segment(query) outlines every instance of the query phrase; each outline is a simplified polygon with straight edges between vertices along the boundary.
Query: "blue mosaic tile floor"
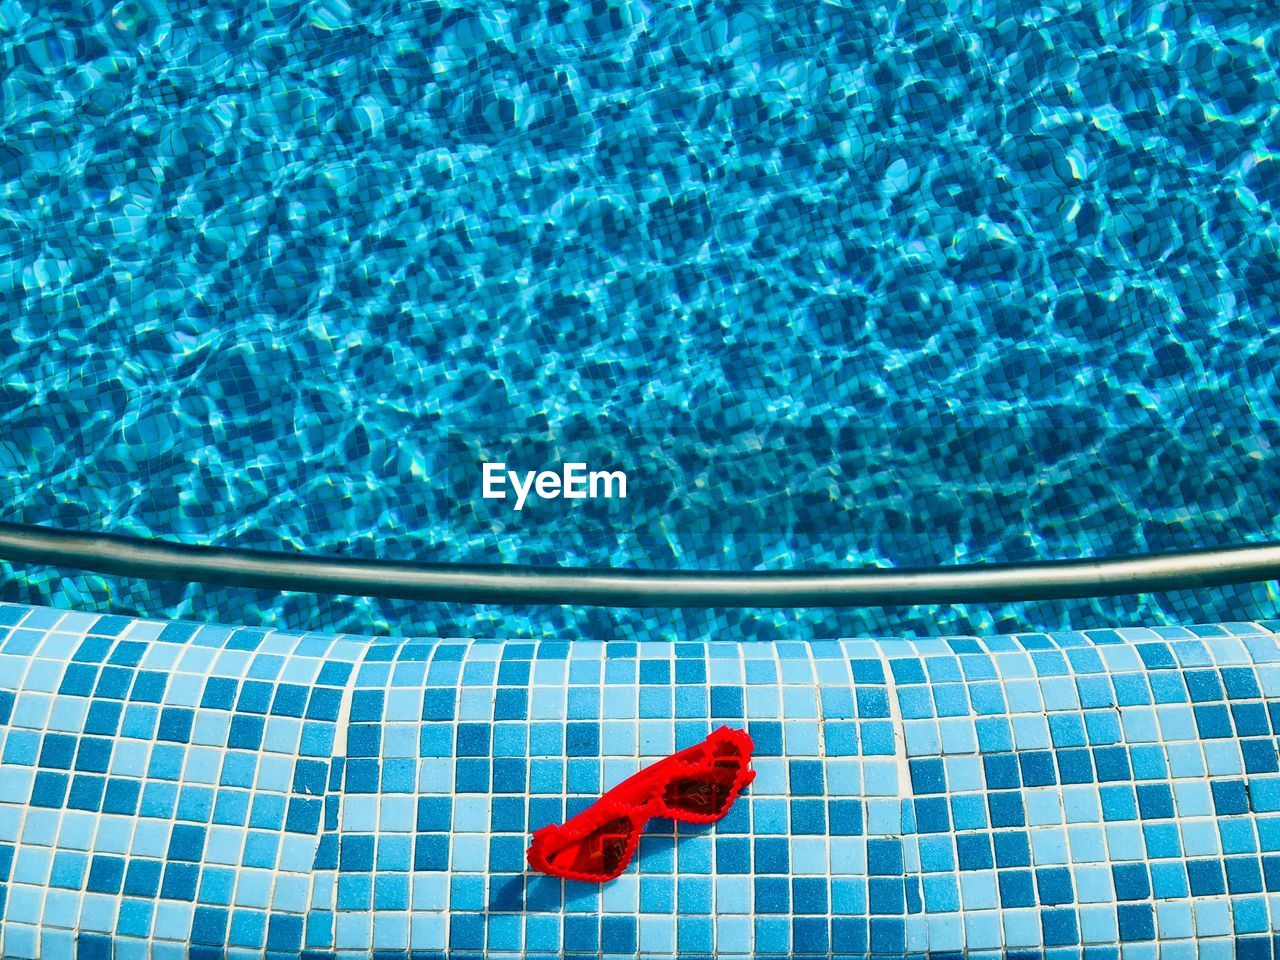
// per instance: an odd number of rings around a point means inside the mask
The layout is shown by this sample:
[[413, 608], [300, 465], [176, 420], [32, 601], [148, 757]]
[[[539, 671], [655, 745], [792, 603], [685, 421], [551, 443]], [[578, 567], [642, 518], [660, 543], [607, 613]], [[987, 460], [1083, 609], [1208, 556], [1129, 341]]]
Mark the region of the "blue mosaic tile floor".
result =
[[[1019, 953], [1098, 958], [1270, 957], [1280, 925], [1280, 622], [986, 637], [653, 644], [379, 639], [148, 621], [3, 604], [0, 608], [0, 949], [6, 957], [80, 957], [297, 956], [768, 957]], [[568, 817], [645, 762], [697, 741], [720, 723], [747, 727], [756, 743], [756, 782], [714, 829], [654, 824], [626, 875], [600, 888], [525, 873], [523, 854], [533, 828]]]

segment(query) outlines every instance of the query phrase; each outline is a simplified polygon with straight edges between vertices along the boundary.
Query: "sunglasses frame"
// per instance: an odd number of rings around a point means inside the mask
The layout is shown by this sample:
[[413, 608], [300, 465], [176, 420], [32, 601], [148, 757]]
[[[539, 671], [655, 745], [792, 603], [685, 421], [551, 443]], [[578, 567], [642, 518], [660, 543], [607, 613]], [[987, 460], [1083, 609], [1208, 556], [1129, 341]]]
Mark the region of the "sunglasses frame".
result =
[[[647, 766], [605, 793], [595, 803], [562, 824], [551, 824], [536, 831], [527, 852], [528, 863], [534, 870], [565, 879], [599, 883], [614, 879], [625, 871], [633, 858], [647, 821], [657, 817], [695, 824], [712, 823], [724, 818], [742, 791], [754, 780], [756, 773], [749, 767], [754, 745], [746, 731], [725, 726], [714, 731], [703, 741]], [[665, 790], [681, 775], [693, 777], [709, 774], [716, 762], [715, 748], [726, 743], [735, 749], [739, 759], [738, 768], [727, 798], [718, 812], [707, 814], [692, 813], [670, 807], [664, 797]], [[630, 821], [625, 850], [614, 871], [608, 874], [595, 874], [558, 867], [552, 862], [557, 855], [609, 823], [623, 819]]]

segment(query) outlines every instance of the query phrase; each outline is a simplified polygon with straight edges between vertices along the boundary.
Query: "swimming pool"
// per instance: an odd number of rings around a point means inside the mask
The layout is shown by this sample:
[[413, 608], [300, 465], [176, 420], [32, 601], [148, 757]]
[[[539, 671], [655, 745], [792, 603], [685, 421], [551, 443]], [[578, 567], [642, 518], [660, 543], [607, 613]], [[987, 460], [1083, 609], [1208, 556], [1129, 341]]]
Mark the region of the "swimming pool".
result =
[[[1276, 27], [1259, 4], [1087, 4], [1025, 12], [1010, 4], [596, 4], [272, 3], [255, 10], [138, 0], [120, 4], [0, 5], [6, 63], [0, 252], [0, 497], [6, 519], [230, 545], [420, 560], [728, 569], [923, 565], [1113, 555], [1276, 539], [1280, 482], [1269, 465], [1280, 436], [1273, 357], [1279, 299]], [[0, 579], [7, 599], [365, 632], [775, 636], [799, 624], [822, 634], [1004, 630], [1272, 616], [1276, 598], [1266, 586], [1123, 601], [926, 609], [897, 614], [516, 612], [161, 586], [6, 567]], [[627, 500], [538, 502], [519, 512], [480, 497], [482, 461], [533, 469], [579, 459], [629, 471]]]
[[[1280, 310], [1280, 24], [1264, 2], [846, 3], [277, 0], [236, 6], [187, 0], [0, 0], [0, 539], [14, 522], [148, 538], [364, 559], [720, 571], [931, 567], [1140, 554], [1280, 541], [1280, 415], [1275, 368]], [[0, 954], [22, 957], [526, 957], [1048, 956], [1056, 960], [1267, 958], [1280, 928], [1280, 611], [1274, 582], [1115, 598], [863, 610], [526, 608], [329, 597], [0, 563]], [[723, 724], [751, 737], [753, 782], [712, 829], [653, 822], [623, 875], [600, 885], [559, 881], [525, 868], [530, 834], [573, 817], [640, 767], [698, 742]], [[511, 490], [536, 470], [563, 493], [580, 463], [627, 497], [484, 497], [496, 463]]]

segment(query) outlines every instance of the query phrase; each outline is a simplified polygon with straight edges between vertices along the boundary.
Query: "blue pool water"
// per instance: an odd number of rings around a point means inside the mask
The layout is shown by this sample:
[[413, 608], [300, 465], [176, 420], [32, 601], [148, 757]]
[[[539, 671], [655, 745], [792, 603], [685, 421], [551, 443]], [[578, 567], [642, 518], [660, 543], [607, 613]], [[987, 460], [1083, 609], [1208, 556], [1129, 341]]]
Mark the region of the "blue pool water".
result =
[[[1280, 412], [1275, 369], [1280, 309], [1279, 23], [1269, 3], [943, 3], [430, 3], [329, 0], [253, 4], [5, 0], [0, 6], [0, 513], [5, 519], [232, 545], [408, 559], [717, 568], [932, 564], [1123, 554], [1280, 537]], [[1, 597], [230, 621], [412, 633], [778, 636], [801, 623], [819, 635], [885, 630], [974, 631], [1275, 616], [1268, 587], [1116, 602], [923, 610], [896, 614], [507, 612], [153, 585], [4, 567]], [[488, 459], [530, 469], [575, 459], [627, 469], [633, 495], [611, 504], [541, 503], [518, 514], [479, 498], [479, 464]]]

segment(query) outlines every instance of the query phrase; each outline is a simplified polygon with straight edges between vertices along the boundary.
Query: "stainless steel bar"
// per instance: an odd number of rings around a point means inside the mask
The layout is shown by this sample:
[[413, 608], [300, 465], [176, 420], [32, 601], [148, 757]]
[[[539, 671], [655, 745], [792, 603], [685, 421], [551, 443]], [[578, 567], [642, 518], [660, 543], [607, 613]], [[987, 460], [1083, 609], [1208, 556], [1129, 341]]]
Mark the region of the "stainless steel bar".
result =
[[219, 584], [265, 589], [448, 602], [518, 605], [559, 604], [623, 607], [869, 607], [973, 602], [992, 603], [1106, 596], [1190, 589], [1280, 579], [1280, 543], [1127, 557], [926, 568], [728, 572], [708, 571], [528, 567], [509, 565], [463, 565], [361, 560], [223, 548], [0, 522], [0, 559], [16, 563], [45, 564], [134, 578]]

